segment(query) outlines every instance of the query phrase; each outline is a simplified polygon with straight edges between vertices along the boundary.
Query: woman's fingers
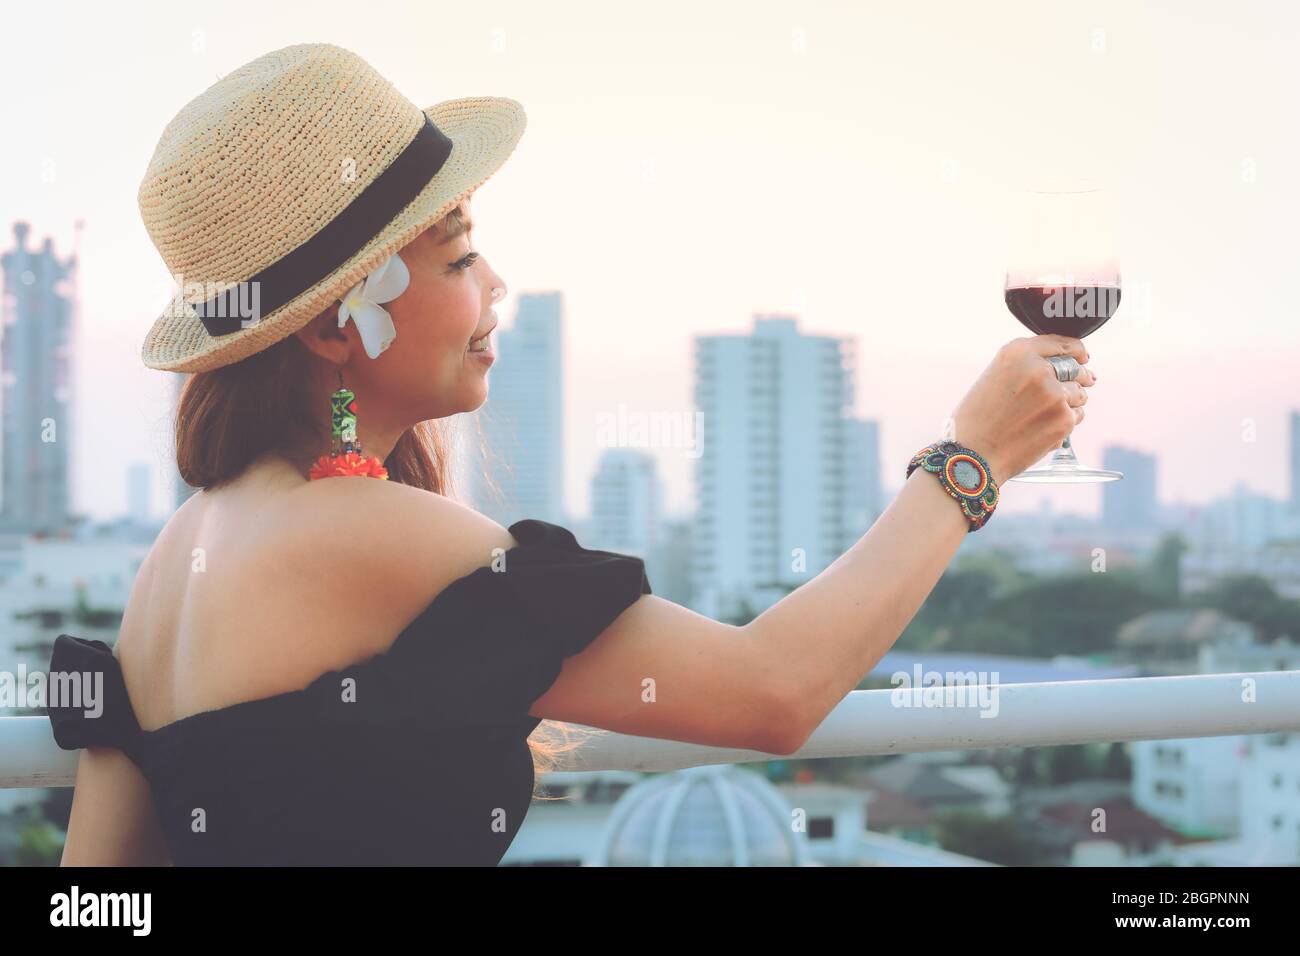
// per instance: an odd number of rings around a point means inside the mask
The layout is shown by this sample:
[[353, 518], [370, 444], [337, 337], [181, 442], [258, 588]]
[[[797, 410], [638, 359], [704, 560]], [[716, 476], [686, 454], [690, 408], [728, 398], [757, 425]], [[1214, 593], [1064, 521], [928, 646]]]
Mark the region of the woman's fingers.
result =
[[1067, 403], [1073, 407], [1078, 407], [1084, 405], [1088, 400], [1088, 396], [1086, 390], [1078, 381], [1061, 383], [1066, 395]]
[[1032, 349], [1038, 354], [1044, 357], [1067, 355], [1074, 357], [1081, 365], [1086, 365], [1089, 360], [1089, 354], [1083, 342], [1077, 338], [1054, 334], [1042, 334], [1028, 337]]

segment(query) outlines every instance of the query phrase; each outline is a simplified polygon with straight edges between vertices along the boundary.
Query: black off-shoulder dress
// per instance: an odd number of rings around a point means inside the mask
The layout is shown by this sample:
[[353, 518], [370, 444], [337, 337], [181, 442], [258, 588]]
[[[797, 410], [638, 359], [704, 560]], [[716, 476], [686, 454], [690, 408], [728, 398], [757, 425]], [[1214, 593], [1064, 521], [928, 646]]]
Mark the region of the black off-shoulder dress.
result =
[[535, 776], [526, 739], [540, 721], [527, 711], [560, 675], [562, 660], [583, 650], [625, 609], [651, 589], [640, 557], [583, 548], [563, 526], [527, 518], [508, 528], [519, 544], [506, 551], [502, 570], [482, 567], [446, 587], [384, 652], [356, 665], [323, 674], [304, 689], [192, 715], [153, 731], [140, 730], [119, 667], [108, 644], [62, 634], [55, 641], [49, 671], [102, 675], [101, 708], [56, 699], [51, 687], [49, 714], [56, 743], [64, 750], [101, 746], [119, 748], [137, 764], [148, 781], [173, 863], [178, 866], [337, 865], [495, 866], [508, 848], [528, 811]]

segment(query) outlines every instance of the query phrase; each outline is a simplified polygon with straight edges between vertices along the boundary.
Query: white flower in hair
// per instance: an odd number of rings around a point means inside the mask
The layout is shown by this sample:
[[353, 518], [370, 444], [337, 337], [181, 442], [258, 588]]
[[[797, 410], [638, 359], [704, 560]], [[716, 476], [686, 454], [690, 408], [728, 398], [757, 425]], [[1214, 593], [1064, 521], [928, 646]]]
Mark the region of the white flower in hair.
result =
[[410, 281], [409, 270], [398, 254], [394, 253], [377, 267], [343, 297], [339, 311], [339, 328], [343, 327], [350, 318], [354, 320], [368, 356], [373, 360], [396, 339], [396, 330], [390, 315], [381, 305], [398, 297], [408, 288]]

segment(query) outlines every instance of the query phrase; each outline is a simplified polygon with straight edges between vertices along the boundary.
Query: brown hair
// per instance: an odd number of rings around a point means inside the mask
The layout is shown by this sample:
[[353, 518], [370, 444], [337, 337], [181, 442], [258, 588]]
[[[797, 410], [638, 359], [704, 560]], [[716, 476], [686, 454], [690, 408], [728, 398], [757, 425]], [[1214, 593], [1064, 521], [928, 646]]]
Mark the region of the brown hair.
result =
[[[177, 468], [182, 479], [191, 487], [211, 490], [236, 478], [251, 464], [267, 453], [283, 455], [305, 474], [317, 457], [330, 449], [330, 423], [305, 385], [311, 381], [317, 359], [292, 333], [267, 348], [228, 365], [187, 375], [177, 408], [174, 429]], [[437, 420], [419, 423], [403, 432], [384, 462], [391, 481], [454, 498], [449, 469], [451, 443], [447, 423]], [[552, 769], [560, 753], [576, 748], [584, 733], [571, 726], [544, 720], [528, 739], [536, 774]], [[434, 227], [453, 235], [465, 227], [463, 210], [458, 206]], [[485, 461], [491, 458], [477, 416], [479, 447]], [[490, 491], [500, 499], [500, 488], [485, 474]], [[534, 796], [543, 794], [538, 780]]]

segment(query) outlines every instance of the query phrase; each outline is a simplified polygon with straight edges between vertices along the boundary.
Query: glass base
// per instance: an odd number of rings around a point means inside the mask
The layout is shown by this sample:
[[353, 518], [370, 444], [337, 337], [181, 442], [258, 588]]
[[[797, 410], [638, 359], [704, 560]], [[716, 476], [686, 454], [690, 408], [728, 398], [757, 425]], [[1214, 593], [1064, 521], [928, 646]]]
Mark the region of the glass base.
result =
[[1070, 437], [1067, 436], [1060, 447], [1055, 451], [1046, 465], [1032, 468], [1010, 478], [1009, 480], [1031, 483], [1092, 483], [1118, 480], [1123, 478], [1123, 473], [1115, 470], [1094, 468], [1079, 465], [1073, 449]]
[[1118, 480], [1123, 478], [1123, 473], [1118, 471], [1077, 466], [1068, 468], [1054, 468], [1050, 466], [1026, 470], [1008, 480], [1032, 483], [1092, 483]]

